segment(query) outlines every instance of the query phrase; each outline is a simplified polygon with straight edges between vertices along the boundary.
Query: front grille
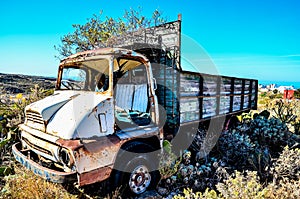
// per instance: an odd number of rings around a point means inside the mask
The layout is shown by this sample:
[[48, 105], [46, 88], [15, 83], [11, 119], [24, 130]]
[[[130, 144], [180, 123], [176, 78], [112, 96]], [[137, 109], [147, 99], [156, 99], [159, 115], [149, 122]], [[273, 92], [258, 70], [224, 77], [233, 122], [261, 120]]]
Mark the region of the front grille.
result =
[[34, 112], [30, 110], [29, 110], [27, 111], [26, 112], [26, 119], [27, 123], [29, 121], [34, 123], [38, 123], [44, 125], [44, 121], [41, 114], [36, 112]]
[[29, 140], [23, 137], [24, 138], [22, 138], [24, 142], [25, 142], [27, 146], [31, 147], [31, 148], [39, 151], [45, 154], [53, 156], [51, 155], [53, 154], [49, 151], [30, 142]]

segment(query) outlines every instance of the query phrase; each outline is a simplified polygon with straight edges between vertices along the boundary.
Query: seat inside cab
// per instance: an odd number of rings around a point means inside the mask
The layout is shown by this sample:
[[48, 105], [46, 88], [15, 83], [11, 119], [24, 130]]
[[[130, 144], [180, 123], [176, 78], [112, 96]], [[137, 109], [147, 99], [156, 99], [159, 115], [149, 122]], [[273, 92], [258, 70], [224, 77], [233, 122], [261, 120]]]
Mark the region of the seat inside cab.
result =
[[127, 71], [123, 74], [117, 73], [113, 76], [117, 79], [114, 86], [115, 108], [116, 126], [120, 129], [122, 129], [137, 126], [142, 126], [149, 125], [151, 122], [149, 107], [149, 90], [146, 69], [144, 65], [142, 65], [134, 69]]

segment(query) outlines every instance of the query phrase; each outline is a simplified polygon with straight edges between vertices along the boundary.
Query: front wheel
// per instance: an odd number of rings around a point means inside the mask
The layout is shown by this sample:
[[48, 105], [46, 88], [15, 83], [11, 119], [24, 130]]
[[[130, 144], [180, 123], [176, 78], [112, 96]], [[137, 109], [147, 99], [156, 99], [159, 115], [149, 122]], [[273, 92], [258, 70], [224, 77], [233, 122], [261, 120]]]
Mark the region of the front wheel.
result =
[[125, 195], [138, 195], [146, 191], [154, 188], [158, 180], [159, 174], [156, 167], [157, 162], [157, 158], [154, 158], [144, 151], [147, 146], [143, 144], [143, 149], [143, 153], [133, 153], [130, 155], [126, 154], [123, 156], [119, 156], [118, 164], [123, 167], [118, 169], [115, 168], [114, 172], [114, 189], [119, 187], [123, 190]]
[[124, 182], [128, 183], [128, 186], [131, 192], [135, 194], [140, 194], [146, 191], [148, 187], [149, 188], [150, 188], [152, 180], [154, 180], [155, 176], [152, 177], [151, 173], [147, 164], [147, 162], [144, 162], [144, 159], [139, 159], [135, 164], [133, 159], [131, 163], [130, 161], [130, 167], [129, 169], [133, 171], [130, 173], [128, 179]]

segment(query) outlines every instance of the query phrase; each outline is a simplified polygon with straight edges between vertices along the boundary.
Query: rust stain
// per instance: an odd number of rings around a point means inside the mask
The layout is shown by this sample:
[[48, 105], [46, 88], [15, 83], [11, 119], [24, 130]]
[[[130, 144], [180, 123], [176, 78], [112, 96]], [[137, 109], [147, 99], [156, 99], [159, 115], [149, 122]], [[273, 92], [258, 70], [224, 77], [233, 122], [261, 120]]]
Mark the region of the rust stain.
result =
[[70, 140], [58, 139], [56, 142], [56, 144], [60, 145], [59, 146], [67, 148], [74, 151], [75, 150], [83, 146], [80, 141], [81, 140]]
[[98, 137], [87, 139], [81, 140], [83, 145], [84, 146], [78, 149], [78, 150], [74, 152], [74, 156], [78, 171], [80, 175], [84, 173], [92, 172], [97, 169], [106, 167], [112, 165], [115, 157], [123, 142], [117, 136], [113, 135], [109, 135], [109, 136]]
[[95, 183], [96, 182], [102, 181], [108, 178], [109, 178], [110, 175], [112, 170], [110, 167], [102, 167], [104, 168], [99, 168], [89, 172], [85, 173], [79, 174], [78, 182], [80, 186], [82, 186]]
[[92, 139], [82, 140], [85, 149], [84, 152], [87, 153], [95, 153], [100, 152], [106, 150], [104, 149], [108, 150], [111, 148], [119, 147], [121, 145], [121, 141], [117, 136], [113, 135], [108, 135], [110, 136], [97, 137]]

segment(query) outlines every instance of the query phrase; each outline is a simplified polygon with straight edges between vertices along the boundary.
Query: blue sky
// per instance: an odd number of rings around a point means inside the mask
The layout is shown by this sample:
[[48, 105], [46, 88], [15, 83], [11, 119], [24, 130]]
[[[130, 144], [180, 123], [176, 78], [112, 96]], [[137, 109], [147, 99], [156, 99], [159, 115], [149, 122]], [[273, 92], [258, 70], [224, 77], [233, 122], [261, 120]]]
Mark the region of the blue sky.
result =
[[[145, 14], [149, 16], [157, 8], [172, 21], [177, 19], [177, 14], [181, 12], [183, 17], [182, 26], [182, 31], [186, 38], [201, 47], [196, 49], [192, 48], [188, 50], [189, 54], [185, 57], [190, 63], [201, 64], [198, 53], [206, 52], [216, 67], [216, 71], [223, 75], [255, 78], [259, 80], [284, 81], [300, 81], [300, 3], [296, 0], [272, 1], [246, 0], [242, 1], [228, 0], [208, 0], [204, 1], [190, 0], [135, 0], [131, 1], [109, 0], [58, 0], [44, 1], [30, 0], [26, 1], [16, 0], [12, 1], [0, 1], [0, 20], [1, 24], [0, 39], [0, 72], [28, 74], [50, 76], [56, 76], [57, 68], [59, 61], [54, 57], [57, 53], [52, 46], [60, 44], [60, 38], [64, 35], [73, 31], [72, 24], [84, 24], [87, 19], [103, 10], [104, 16], [121, 17], [125, 9], [142, 7]], [[206, 72], [205, 66], [199, 66], [204, 68], [202, 72]]]

